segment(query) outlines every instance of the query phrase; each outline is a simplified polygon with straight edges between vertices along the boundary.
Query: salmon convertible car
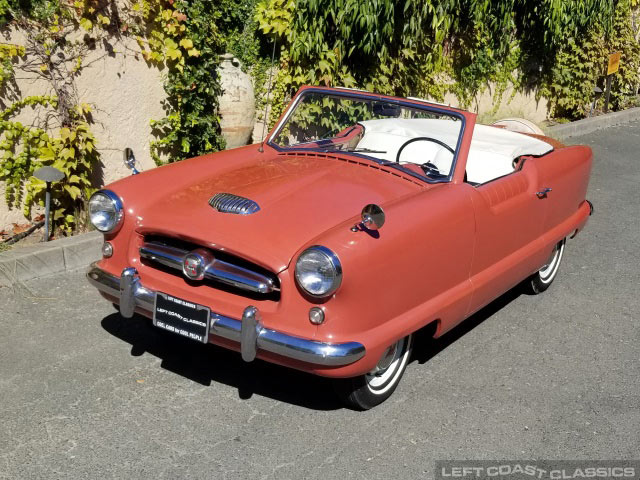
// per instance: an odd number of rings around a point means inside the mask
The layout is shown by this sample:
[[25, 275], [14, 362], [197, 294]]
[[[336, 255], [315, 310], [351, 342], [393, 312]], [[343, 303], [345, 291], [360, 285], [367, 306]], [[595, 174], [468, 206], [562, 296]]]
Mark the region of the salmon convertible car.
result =
[[151, 318], [155, 327], [194, 340], [240, 351], [244, 361], [259, 359], [333, 379], [339, 396], [353, 408], [368, 409], [387, 399], [396, 388], [411, 355], [413, 334], [428, 325], [439, 337], [514, 286], [523, 283], [534, 293], [545, 291], [556, 277], [567, 240], [583, 229], [593, 208], [585, 198], [592, 162], [591, 149], [583, 146], [565, 146], [547, 137], [476, 124], [476, 114], [415, 99], [395, 98], [354, 90], [307, 87], [300, 90], [263, 145], [254, 145], [207, 155], [157, 168], [116, 182], [91, 196], [89, 207], [92, 224], [104, 234], [103, 258], [88, 269], [88, 280], [129, 319], [135, 312]]

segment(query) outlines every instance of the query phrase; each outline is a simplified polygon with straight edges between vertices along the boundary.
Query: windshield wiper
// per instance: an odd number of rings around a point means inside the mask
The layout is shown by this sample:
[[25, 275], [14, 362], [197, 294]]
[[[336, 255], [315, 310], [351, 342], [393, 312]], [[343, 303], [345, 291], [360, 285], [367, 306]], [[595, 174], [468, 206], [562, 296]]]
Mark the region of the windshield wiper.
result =
[[329, 147], [323, 146], [322, 149], [326, 151], [340, 151], [352, 153], [387, 153], [386, 151], [369, 149], [370, 148], [348, 148], [344, 149], [337, 146], [333, 147]]

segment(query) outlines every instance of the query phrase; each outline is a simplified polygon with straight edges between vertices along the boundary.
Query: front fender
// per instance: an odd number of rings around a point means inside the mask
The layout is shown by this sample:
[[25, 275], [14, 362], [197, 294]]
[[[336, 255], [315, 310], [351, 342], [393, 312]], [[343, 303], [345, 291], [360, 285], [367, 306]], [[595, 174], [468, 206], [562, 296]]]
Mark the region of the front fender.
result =
[[[319, 244], [332, 249], [339, 256], [343, 269], [342, 285], [333, 296], [321, 302], [306, 300], [309, 308], [318, 302], [324, 309], [326, 321], [317, 328], [315, 338], [322, 341], [342, 341], [347, 338], [361, 342], [366, 346], [368, 362], [360, 361], [365, 368], [372, 367], [388, 345], [435, 320], [450, 328], [463, 319], [468, 307], [470, 290], [469, 275], [473, 253], [475, 222], [469, 184], [442, 184], [384, 206], [386, 217], [386, 224], [378, 231], [351, 231], [358, 217], [339, 225], [305, 245], [293, 258], [293, 264], [301, 252], [310, 245]], [[294, 270], [291, 266], [284, 274], [289, 276], [288, 284], [295, 284]], [[296, 295], [304, 296], [297, 288]]]

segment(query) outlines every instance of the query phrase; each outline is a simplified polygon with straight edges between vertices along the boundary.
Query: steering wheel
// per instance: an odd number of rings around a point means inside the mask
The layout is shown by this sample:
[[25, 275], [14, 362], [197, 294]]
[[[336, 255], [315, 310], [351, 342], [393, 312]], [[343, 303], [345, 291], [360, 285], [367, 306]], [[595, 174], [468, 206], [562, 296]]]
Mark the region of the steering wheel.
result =
[[403, 149], [412, 143], [418, 141], [429, 141], [437, 144], [443, 147], [447, 150], [452, 154], [455, 155], [455, 151], [448, 145], [440, 140], [430, 137], [416, 137], [409, 140], [402, 145], [398, 151], [396, 158], [396, 163], [400, 163], [400, 157]]

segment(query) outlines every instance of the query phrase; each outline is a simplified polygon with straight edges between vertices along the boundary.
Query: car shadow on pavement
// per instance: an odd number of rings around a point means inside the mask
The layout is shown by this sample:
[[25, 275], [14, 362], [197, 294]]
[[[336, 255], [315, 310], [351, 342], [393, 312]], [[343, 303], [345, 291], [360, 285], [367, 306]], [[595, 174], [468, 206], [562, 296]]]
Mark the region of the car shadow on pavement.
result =
[[[237, 389], [239, 398], [248, 399], [257, 394], [280, 401], [316, 410], [335, 410], [343, 407], [335, 395], [328, 379], [272, 364], [259, 360], [249, 363], [242, 361], [239, 353], [214, 345], [197, 343], [153, 327], [150, 320], [138, 315], [131, 319], [125, 319], [116, 312], [102, 319], [102, 326], [111, 335], [130, 344], [132, 357], [148, 353], [160, 359], [162, 368], [206, 386], [216, 383], [225, 384]], [[415, 337], [412, 362], [425, 363], [521, 295], [521, 290], [515, 287], [438, 339], [432, 338], [434, 331], [428, 327], [418, 332]]]
[[435, 331], [435, 324], [430, 325], [419, 331], [415, 336], [412, 357], [412, 361], [416, 361], [420, 364], [424, 364], [455, 342], [522, 295], [523, 290], [519, 284], [465, 320], [448, 332], [439, 338], [433, 338]]
[[149, 319], [138, 315], [126, 320], [116, 312], [104, 318], [101, 323], [103, 328], [110, 334], [130, 344], [132, 356], [139, 356], [148, 353], [160, 359], [162, 368], [206, 386], [217, 383], [225, 384], [237, 389], [240, 399], [249, 399], [254, 394], [315, 410], [333, 410], [342, 408], [342, 405], [336, 397], [329, 380], [259, 360], [247, 363], [242, 360], [239, 353], [211, 344], [200, 344], [154, 327]]

